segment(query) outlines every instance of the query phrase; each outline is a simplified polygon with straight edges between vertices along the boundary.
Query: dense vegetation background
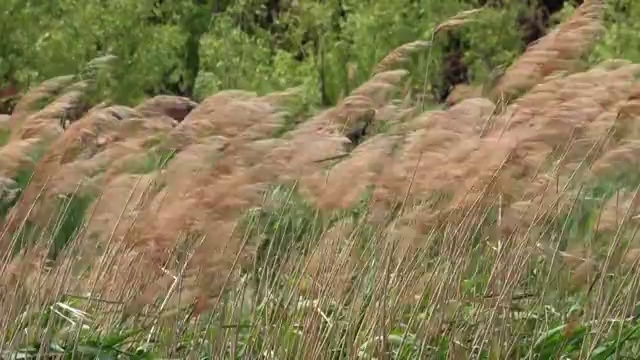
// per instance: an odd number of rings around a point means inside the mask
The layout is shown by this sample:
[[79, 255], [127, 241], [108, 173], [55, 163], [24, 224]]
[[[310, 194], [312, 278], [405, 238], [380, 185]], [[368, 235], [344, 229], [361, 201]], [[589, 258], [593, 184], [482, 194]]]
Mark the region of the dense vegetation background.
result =
[[[6, 97], [14, 90], [21, 91], [35, 83], [55, 76], [76, 73], [90, 60], [100, 55], [116, 55], [119, 61], [116, 72], [105, 90], [116, 103], [135, 104], [146, 96], [161, 93], [186, 95], [200, 99], [222, 89], [250, 89], [262, 93], [294, 86], [303, 86], [309, 103], [329, 105], [369, 77], [372, 68], [380, 58], [399, 45], [418, 39], [428, 40], [434, 25], [462, 10], [483, 6], [488, 7], [476, 22], [437, 40], [429, 53], [431, 62], [427, 68], [424, 54], [414, 65], [415, 85], [422, 89], [427, 71], [427, 94], [441, 102], [455, 83], [484, 82], [499, 68], [509, 64], [525, 45], [541, 36], [547, 27], [554, 24], [575, 5], [575, 1], [553, 0], [518, 1], [456, 0], [401, 0], [385, 2], [374, 0], [242, 0], [236, 1], [214, 0], [117, 0], [109, 1], [87, 0], [35, 1], [7, 0], [0, 3], [0, 32], [4, 35], [0, 50], [0, 84]], [[610, 56], [637, 60], [640, 56], [637, 22], [631, 20], [640, 13], [640, 5], [631, 0], [613, 0], [608, 2], [605, 36], [592, 56], [594, 63]]]

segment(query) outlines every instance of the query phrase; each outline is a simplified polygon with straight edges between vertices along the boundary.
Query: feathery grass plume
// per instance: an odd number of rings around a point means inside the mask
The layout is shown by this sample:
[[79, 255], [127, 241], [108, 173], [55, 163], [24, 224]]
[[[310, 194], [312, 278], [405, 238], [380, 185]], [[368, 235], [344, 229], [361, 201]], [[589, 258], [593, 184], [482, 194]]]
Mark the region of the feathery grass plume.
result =
[[328, 169], [320, 169], [313, 173], [305, 175], [300, 179], [301, 191], [309, 196], [317, 207], [324, 209], [347, 209], [354, 206], [356, 202], [360, 199], [370, 185], [375, 183], [379, 174], [386, 170], [391, 160], [391, 152], [395, 142], [394, 137], [378, 136], [368, 140], [359, 146], [345, 159]]
[[445, 100], [445, 104], [449, 106], [455, 105], [466, 99], [475, 98], [481, 97], [482, 93], [482, 88], [465, 84], [459, 84], [455, 85]]
[[[470, 142], [473, 138], [467, 137], [464, 142], [456, 132], [449, 132], [449, 136], [430, 129], [429, 134], [435, 134], [434, 141], [455, 144], [470, 143], [471, 153], [459, 152], [455, 158], [464, 160], [462, 164], [455, 167], [458, 174], [452, 177], [453, 173], [447, 171], [441, 172], [441, 177], [451, 182], [458, 179], [468, 179], [470, 184], [461, 188], [476, 187], [480, 184], [486, 184], [491, 179], [502, 181], [498, 187], [511, 192], [511, 196], [516, 200], [524, 187], [512, 180], [525, 179], [534, 174], [536, 168], [556, 149], [566, 146], [566, 139], [577, 134], [577, 130], [583, 128], [597, 120], [604, 109], [594, 99], [598, 94], [583, 91], [571, 92], [571, 81], [565, 78], [538, 86], [507, 109], [504, 115], [498, 116], [493, 127], [483, 141]], [[422, 147], [416, 154], [422, 154], [421, 163], [429, 163], [437, 158], [433, 156], [437, 150], [428, 153], [422, 153], [430, 147]], [[440, 162], [429, 165], [435, 168], [441, 168], [452, 161], [445, 162], [444, 151], [437, 151]], [[495, 159], [494, 165], [483, 169], [474, 164], [485, 164], [486, 162], [476, 160], [475, 154], [479, 160], [484, 157]], [[507, 176], [500, 176], [494, 179], [493, 171], [504, 165], [508, 165], [505, 169]], [[416, 175], [417, 179], [429, 178], [430, 174], [421, 172], [418, 168]], [[402, 159], [411, 159], [415, 165], [419, 156], [406, 156]], [[395, 171], [392, 173], [409, 173], [408, 168], [403, 171]], [[416, 138], [424, 145], [424, 140], [421, 136]], [[428, 182], [432, 184], [437, 183], [431, 178]], [[506, 163], [502, 164], [507, 158], [511, 159]], [[436, 149], [436, 142], [431, 149]], [[473, 160], [467, 161], [470, 155]], [[558, 93], [563, 97], [557, 98]], [[421, 127], [430, 123], [423, 123]], [[495, 146], [495, 150], [488, 150]], [[439, 183], [447, 183], [446, 180]]]
[[39, 141], [36, 139], [26, 139], [13, 141], [6, 145], [0, 148], [0, 174], [4, 177], [12, 177], [17, 176], [19, 171], [32, 169], [35, 165], [32, 154], [38, 149]]
[[299, 125], [290, 132], [289, 136], [294, 138], [299, 137], [307, 137], [320, 132], [333, 135], [346, 134], [366, 118], [373, 116], [377, 113], [377, 109], [381, 108], [387, 105], [393, 97], [397, 90], [400, 82], [408, 75], [408, 71], [404, 70], [391, 70], [378, 73], [352, 91], [346, 98], [342, 100], [334, 107], [326, 110]]
[[569, 148], [563, 156], [563, 161], [567, 167], [580, 165], [587, 155], [593, 160], [597, 153], [595, 146], [609, 138], [607, 134], [616, 123], [621, 124], [618, 114], [620, 106], [629, 96], [635, 70], [622, 67], [611, 71], [593, 70], [553, 80], [535, 87], [506, 110], [507, 114], [496, 119], [494, 127], [505, 136], [510, 132], [521, 132], [519, 136], [524, 142], [541, 141], [555, 148], [566, 148], [565, 140], [571, 138]]
[[261, 95], [261, 99], [275, 106], [280, 107], [287, 107], [295, 104], [302, 99], [300, 97], [303, 93], [303, 88], [299, 86], [285, 89], [281, 91], [277, 91], [271, 92], [262, 96]]
[[574, 287], [588, 288], [593, 281], [595, 277], [599, 271], [599, 264], [595, 261], [591, 259], [587, 259], [584, 261], [572, 271], [571, 276], [571, 282]]
[[638, 82], [634, 82], [633, 86], [630, 90], [627, 100], [618, 104], [619, 105], [616, 120], [613, 125], [613, 130], [614, 132], [613, 137], [617, 139], [624, 138], [624, 137], [632, 139], [638, 138], [640, 131], [640, 126], [638, 126], [638, 120], [640, 117], [640, 85]]
[[462, 101], [449, 108], [446, 112], [452, 117], [452, 121], [461, 125], [472, 129], [476, 132], [483, 130], [490, 116], [494, 115], [496, 106], [493, 102], [485, 98], [479, 97], [473, 97]]
[[634, 194], [632, 191], [616, 192], [604, 202], [599, 214], [598, 222], [593, 225], [598, 232], [607, 233], [612, 235], [619, 230], [623, 223], [628, 222], [637, 212], [640, 201]]
[[541, 171], [524, 185], [522, 191], [521, 196], [505, 208], [504, 213], [503, 225], [508, 228], [518, 227], [525, 230], [528, 226], [538, 225], [548, 217], [553, 209], [568, 207], [568, 203], [573, 201], [570, 193], [564, 189], [569, 183], [570, 175], [561, 175], [553, 173], [553, 171], [546, 172]]
[[95, 253], [100, 248], [105, 249], [110, 236], [118, 243], [123, 238], [136, 219], [137, 213], [149, 200], [149, 189], [156, 178], [156, 173], [140, 175], [124, 174], [111, 180], [103, 190], [100, 197], [89, 206], [88, 213], [92, 214], [86, 225], [86, 229], [84, 237], [93, 246], [83, 246], [79, 244], [79, 248], [83, 254], [77, 256], [83, 256], [89, 263], [103, 254]]
[[218, 160], [223, 157], [223, 151], [228, 145], [229, 139], [218, 136], [211, 136], [200, 140], [200, 142], [187, 146], [181, 151], [176, 154], [174, 158], [163, 171], [162, 177], [163, 181], [173, 189], [187, 189], [191, 186], [190, 183], [195, 180], [198, 176], [211, 170], [216, 166]]
[[394, 124], [402, 123], [409, 120], [417, 115], [417, 108], [404, 103], [392, 102], [380, 108], [375, 110], [374, 122], [384, 121], [385, 123], [391, 125], [388, 127], [393, 128]]
[[[494, 146], [500, 146], [504, 151], [490, 150], [496, 160], [495, 165], [482, 170], [476, 166], [467, 169], [467, 164], [484, 163], [473, 160], [455, 168], [461, 174], [454, 177], [446, 171], [440, 175], [446, 179], [471, 179], [470, 184], [474, 184], [483, 177], [488, 180], [493, 178], [493, 172], [485, 170], [493, 169], [509, 156], [511, 160], [504, 164], [513, 169], [507, 171], [508, 176], [497, 178], [507, 182], [496, 188], [511, 189], [513, 198], [517, 199], [525, 188], [512, 180], [525, 179], [534, 174], [535, 170], [555, 149], [566, 145], [566, 139], [572, 136], [581, 136], [577, 130], [587, 127], [599, 120], [604, 110], [601, 104], [596, 101], [598, 94], [588, 91], [588, 86], [582, 85], [585, 80], [596, 83], [602, 82], [606, 74], [593, 72], [594, 79], [589, 79], [586, 74], [578, 74], [565, 78], [558, 78], [548, 83], [540, 85], [507, 109], [506, 113], [498, 117], [492, 130], [483, 142], [472, 145], [468, 149], [478, 148], [479, 159], [486, 156], [482, 150], [487, 150]], [[619, 88], [611, 96], [622, 95], [618, 100], [623, 100], [628, 93], [622, 91], [631, 84], [627, 81], [622, 81], [622, 77], [617, 75]], [[621, 71], [627, 79], [633, 79], [627, 68]], [[447, 137], [442, 133], [436, 133], [439, 141], [446, 141]], [[441, 162], [433, 167], [440, 168], [445, 164], [444, 157], [440, 155]], [[456, 137], [451, 138], [452, 144], [465, 143]], [[433, 153], [426, 154], [426, 163], [433, 159]], [[415, 177], [422, 180], [424, 174], [418, 170]], [[418, 157], [402, 156], [403, 159], [411, 159], [416, 163]], [[455, 157], [465, 160], [469, 154]], [[616, 100], [607, 100], [608, 104], [616, 103]], [[410, 173], [406, 170], [393, 173]], [[487, 184], [486, 179], [478, 184]], [[425, 161], [424, 154], [420, 162]], [[509, 181], [509, 177], [518, 175]], [[599, 125], [599, 129], [607, 129]], [[397, 190], [397, 195], [403, 194]], [[432, 128], [429, 133], [434, 133]]]
[[33, 177], [18, 202], [11, 211], [7, 225], [8, 234], [17, 230], [20, 223], [24, 220], [27, 213], [31, 213], [30, 218], [35, 219], [38, 213], [36, 209], [30, 210], [42, 192], [47, 193], [45, 187], [48, 183], [49, 178], [54, 175], [63, 165], [81, 159], [88, 159], [105, 149], [102, 140], [108, 135], [116, 132], [120, 124], [116, 112], [106, 108], [86, 115], [78, 121], [73, 123], [69, 129], [49, 147], [35, 167]]
[[595, 161], [591, 169], [594, 176], [601, 177], [606, 177], [612, 179], [624, 175], [630, 167], [638, 167], [638, 156], [640, 156], [640, 140], [633, 140], [629, 139], [622, 142], [617, 146], [609, 150]]
[[11, 207], [13, 203], [17, 198], [22, 189], [19, 186], [21, 185], [19, 183], [11, 178], [3, 176], [0, 176], [0, 211], [2, 211], [2, 215], [5, 215], [6, 211]]
[[[142, 260], [145, 266], [155, 269], [150, 288], [145, 294], [145, 298], [156, 298], [150, 292], [162, 290], [154, 281], [162, 281], [164, 274], [158, 270], [168, 259], [171, 249], [182, 246], [181, 236], [192, 234], [202, 234], [203, 238], [191, 260], [184, 270], [185, 277], [191, 284], [184, 290], [192, 294], [192, 298], [185, 301], [197, 300], [199, 308], [216, 299], [222, 290], [227, 276], [232, 276], [232, 285], [236, 280], [237, 271], [251, 263], [252, 249], [243, 247], [241, 238], [233, 234], [235, 223], [242, 212], [260, 201], [264, 182], [275, 179], [275, 175], [267, 168], [253, 164], [246, 164], [252, 157], [259, 161], [258, 153], [265, 154], [265, 149], [256, 148], [257, 153], [247, 157], [253, 143], [238, 146], [226, 152], [226, 139], [221, 138], [223, 143], [213, 143], [213, 149], [221, 149], [219, 162], [209, 158], [206, 153], [198, 152], [191, 155], [201, 157], [204, 162], [201, 168], [192, 168], [197, 172], [192, 179], [185, 179], [183, 174], [173, 177], [165, 175], [161, 178], [167, 191], [156, 192], [151, 203], [161, 205], [144, 208], [132, 230], [124, 239], [138, 251], [147, 254]], [[238, 253], [240, 257], [237, 264], [233, 261]], [[170, 172], [180, 168], [171, 167], [166, 170]], [[214, 285], [210, 279], [219, 279]], [[273, 146], [267, 143], [267, 150]], [[190, 151], [188, 146], [184, 151]]]
[[51, 141], [55, 139], [68, 127], [70, 123], [76, 120], [81, 116], [85, 106], [85, 91], [88, 85], [86, 82], [75, 83], [74, 89], [64, 93], [42, 109], [36, 113], [26, 117], [19, 128], [14, 128], [12, 132], [11, 139], [20, 139], [37, 138], [46, 141]]
[[631, 248], [626, 251], [626, 252], [623, 258], [623, 262], [625, 266], [632, 267], [637, 267], [639, 262], [640, 262], [640, 248]]
[[[147, 254], [143, 262], [156, 269], [160, 269], [167, 260], [171, 250], [181, 245], [180, 240], [181, 234], [202, 234], [206, 236], [197, 247], [191, 261], [186, 268], [186, 274], [197, 277], [196, 285], [199, 301], [215, 300], [223, 289], [224, 279], [251, 262], [250, 250], [243, 247], [241, 239], [237, 239], [232, 236], [235, 222], [243, 210], [260, 201], [261, 187], [247, 171], [235, 171], [234, 174], [211, 179], [209, 184], [196, 184], [195, 188], [172, 202], [165, 201], [160, 208], [152, 213], [143, 213], [132, 230], [125, 239]], [[240, 261], [234, 271], [236, 254], [240, 254]], [[219, 280], [214, 287], [212, 279]], [[163, 276], [161, 272], [156, 271], [159, 277]]]
[[[100, 199], [104, 201], [114, 201], [118, 195], [112, 191], [122, 190], [125, 197], [129, 190], [119, 186], [119, 173], [138, 170], [135, 166], [140, 166], [146, 171], [153, 171], [156, 166], [161, 167], [156, 162], [165, 161], [169, 159], [142, 159], [141, 163], [133, 163], [137, 155], [148, 156], [153, 153], [147, 151], [143, 145], [149, 136], [160, 134], [163, 130], [166, 135], [172, 128], [172, 120], [166, 117], [162, 118], [143, 119], [137, 118], [137, 112], [131, 109], [123, 107], [113, 107], [103, 110], [117, 118], [123, 118], [112, 132], [103, 134], [97, 138], [96, 145], [104, 147], [86, 158], [80, 158], [63, 164], [49, 177], [46, 190], [41, 196], [41, 211], [52, 199], [72, 193], [86, 193], [97, 194], [102, 189], [106, 190], [110, 200]], [[114, 219], [127, 220], [120, 213], [110, 214]], [[116, 185], [116, 190], [111, 188]], [[148, 164], [144, 162], [154, 161]], [[108, 215], [100, 214], [104, 217]]]
[[44, 81], [37, 86], [28, 90], [21, 98], [16, 105], [11, 115], [10, 124], [10, 128], [19, 128], [24, 118], [30, 114], [38, 111], [62, 90], [77, 80], [73, 75], [66, 75], [52, 78]]
[[146, 100], [135, 107], [135, 110], [144, 116], [149, 117], [156, 115], [166, 115], [180, 123], [192, 110], [198, 106], [196, 102], [184, 97], [164, 95], [159, 95]]
[[147, 149], [149, 138], [155, 136], [161, 137], [166, 136], [173, 127], [173, 120], [166, 117], [147, 119], [138, 118], [136, 112], [128, 108], [110, 107], [109, 111], [115, 116], [122, 119], [114, 131], [102, 134], [96, 138], [97, 152], [61, 165], [57, 173], [50, 177], [49, 184], [51, 193], [64, 193], [69, 190], [62, 190], [73, 188], [83, 179], [96, 186], [108, 185], [110, 179], [122, 173], [130, 172], [143, 173], [150, 172], [162, 166], [162, 162], [167, 161], [172, 153], [163, 153], [153, 148]]
[[529, 45], [525, 52], [510, 66], [500, 78], [491, 92], [493, 97], [512, 96], [523, 90], [527, 90], [539, 83], [547, 76], [557, 71], [570, 71], [574, 69], [576, 61], [589, 50], [601, 30], [600, 21], [604, 6], [604, 0], [585, 0], [569, 18], [549, 33], [535, 42]]
[[105, 172], [100, 175], [105, 184], [122, 173], [144, 174], [165, 168], [175, 155], [175, 150], [163, 147], [162, 143], [174, 128], [175, 121], [169, 117], [151, 118], [134, 118], [122, 120], [117, 132], [100, 138], [101, 143], [106, 146], [104, 150], [94, 156], [96, 168]]
[[[456, 185], [465, 178], [463, 163], [473, 153], [480, 150], [481, 143], [480, 132], [482, 125], [490, 114], [494, 106], [490, 101], [471, 99], [444, 111], [428, 112], [408, 122], [403, 128], [416, 129], [407, 133], [404, 137], [404, 141], [396, 151], [389, 167], [381, 176], [381, 182], [376, 190], [378, 196], [391, 199], [400, 199], [406, 196], [407, 192], [411, 198], [418, 194], [428, 194], [436, 190], [441, 190]], [[482, 162], [473, 166], [477, 168], [488, 163]]]
[[444, 21], [440, 23], [434, 28], [433, 33], [435, 35], [441, 32], [450, 30], [456, 28], [474, 20], [473, 16], [479, 13], [484, 9], [479, 8], [477, 9], [473, 9], [462, 11]]
[[[202, 233], [209, 234], [193, 258], [192, 264], [187, 271], [202, 271], [213, 274], [228, 273], [232, 264], [221, 260], [232, 258], [240, 251], [241, 265], [246, 265], [252, 250], [242, 248], [240, 239], [232, 238], [233, 224], [241, 212], [259, 202], [266, 182], [278, 179], [285, 180], [301, 170], [317, 167], [313, 162], [324, 154], [330, 155], [343, 148], [346, 139], [330, 135], [311, 134], [305, 131], [295, 130], [288, 135], [289, 139], [278, 141], [255, 141], [250, 143], [245, 141], [268, 136], [263, 118], [270, 115], [276, 119], [275, 107], [262, 100], [246, 93], [220, 93], [209, 98], [188, 115], [179, 128], [196, 124], [215, 128], [216, 132], [231, 140], [214, 166], [200, 175], [186, 187], [174, 188], [172, 183], [167, 183], [167, 188], [184, 195], [173, 198], [172, 202], [165, 201], [162, 207], [147, 218], [144, 213], [140, 223], [135, 226], [131, 240], [143, 248], [170, 249], [175, 246], [175, 242], [181, 232]], [[220, 288], [208, 288], [202, 283], [199, 292], [205, 291], [198, 298], [200, 302], [219, 295]], [[386, 84], [399, 76], [392, 73], [383, 73], [375, 80]], [[211, 252], [221, 253], [221, 259], [202, 255]], [[368, 95], [375, 87], [360, 89], [361, 94]], [[151, 258], [162, 259], [165, 255], [157, 253]], [[256, 136], [246, 136], [250, 131], [254, 132]], [[235, 116], [233, 124], [228, 121]], [[215, 111], [213, 119], [210, 111]], [[207, 123], [198, 123], [206, 119]]]
[[[509, 106], [505, 115], [496, 119], [494, 133], [499, 132], [500, 136], [518, 136], [520, 144], [532, 146], [537, 143], [540, 150], [547, 153], [554, 149], [563, 149], [567, 147], [567, 139], [575, 140], [577, 144], [563, 160], [568, 164], [582, 161], [585, 154], [584, 150], [588, 150], [608, 132], [617, 105], [627, 97], [632, 76], [624, 75], [628, 80], [622, 80], [616, 73], [612, 78], [617, 79], [613, 83], [612, 91], [605, 95], [595, 84], [606, 82], [607, 73], [592, 72], [575, 74], [536, 86], [532, 90]], [[607, 109], [603, 105], [612, 107]], [[588, 86], [593, 83], [593, 87]]]
[[[146, 143], [149, 137], [158, 137], [163, 138], [173, 129], [176, 123], [172, 118], [165, 116], [146, 116], [134, 110], [122, 106], [123, 113], [115, 116], [122, 118], [117, 137], [119, 139], [137, 139], [145, 142]], [[112, 111], [116, 109], [111, 106]]]
[[393, 67], [400, 65], [407, 61], [409, 56], [414, 53], [425, 49], [432, 45], [430, 41], [416, 40], [402, 45], [394, 49], [385, 56], [380, 62], [376, 64], [373, 70], [374, 75], [385, 71], [392, 70]]
[[397, 126], [397, 131], [403, 133], [423, 129], [430, 129], [434, 130], [440, 127], [444, 127], [458, 130], [455, 131], [465, 132], [472, 131], [480, 134], [479, 130], [487, 130], [489, 118], [494, 115], [495, 105], [490, 100], [483, 98], [471, 98], [463, 101], [445, 110], [435, 110], [425, 112]]
[[179, 149], [181, 145], [192, 142], [197, 138], [202, 138], [214, 135], [232, 138], [243, 142], [268, 137], [279, 127], [283, 124], [282, 116], [278, 104], [283, 99], [275, 97], [257, 97], [254, 93], [234, 91], [223, 91], [208, 97], [187, 116], [171, 135], [167, 145]]
[[406, 69], [397, 69], [377, 73], [374, 75], [364, 83], [353, 90], [349, 96], [343, 100], [342, 104], [347, 105], [353, 99], [359, 96], [363, 96], [371, 99], [373, 107], [377, 108], [389, 102], [391, 99], [390, 97], [397, 88], [401, 81], [403, 81], [409, 73]]

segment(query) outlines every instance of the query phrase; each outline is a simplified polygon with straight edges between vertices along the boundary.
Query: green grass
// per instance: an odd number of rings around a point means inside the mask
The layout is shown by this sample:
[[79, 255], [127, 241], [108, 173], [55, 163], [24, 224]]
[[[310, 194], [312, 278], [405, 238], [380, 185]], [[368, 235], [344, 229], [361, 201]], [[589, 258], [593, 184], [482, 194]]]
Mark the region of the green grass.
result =
[[165, 148], [155, 147], [146, 152], [144, 158], [141, 160], [131, 161], [127, 166], [128, 172], [132, 174], [148, 174], [156, 170], [165, 168], [168, 162], [172, 160], [176, 153], [173, 149], [166, 150]]
[[7, 144], [9, 140], [11, 134], [10, 129], [6, 128], [0, 128], [0, 146], [3, 146]]
[[60, 253], [77, 235], [84, 221], [85, 216], [90, 205], [92, 204], [96, 197], [89, 194], [70, 194], [57, 200], [57, 209], [56, 213], [61, 215], [56, 220], [53, 228], [49, 250], [48, 258], [52, 260], [56, 259]]
[[26, 187], [31, 179], [32, 171], [27, 169], [19, 169], [16, 175], [13, 179], [12, 188], [7, 190], [13, 191], [15, 193], [8, 199], [2, 199], [2, 202], [0, 204], [0, 217], [4, 219], [13, 206], [16, 204], [22, 192]]

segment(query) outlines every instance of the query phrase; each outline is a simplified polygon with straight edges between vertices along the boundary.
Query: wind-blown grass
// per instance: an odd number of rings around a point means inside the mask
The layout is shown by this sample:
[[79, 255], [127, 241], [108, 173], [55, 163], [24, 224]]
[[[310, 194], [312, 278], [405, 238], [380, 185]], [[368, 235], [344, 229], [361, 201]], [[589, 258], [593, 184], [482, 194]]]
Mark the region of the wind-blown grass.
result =
[[[290, 113], [300, 114], [295, 90], [261, 96], [245, 91], [222, 91], [196, 104], [187, 99], [167, 97], [150, 100], [134, 109], [103, 104], [91, 108], [63, 92], [41, 110], [23, 105], [50, 92], [44, 84], [24, 97], [3, 152], [14, 155], [3, 162], [2, 175], [19, 183], [19, 198], [3, 202], [2, 265], [0, 272], [0, 350], [5, 358], [52, 356], [75, 358], [332, 358], [588, 358], [635, 357], [640, 352], [639, 245], [637, 240], [638, 180], [634, 170], [638, 137], [638, 65], [614, 60], [580, 72], [546, 74], [517, 83], [519, 65], [514, 65], [488, 94], [500, 94], [511, 83], [528, 84], [521, 95], [497, 103], [474, 96], [445, 109], [419, 112], [419, 99], [401, 91], [407, 70], [384, 70], [396, 63], [393, 55], [377, 68], [374, 75], [334, 107], [293, 122]], [[593, 39], [599, 2], [587, 0], [574, 16], [527, 52], [516, 64], [555, 47], [562, 31], [583, 37], [573, 55], [580, 56]], [[345, 136], [363, 123], [371, 123], [357, 145]], [[58, 120], [72, 109], [82, 113], [64, 128]], [[29, 159], [31, 140], [45, 148], [44, 155]], [[23, 169], [34, 175], [25, 183]]]

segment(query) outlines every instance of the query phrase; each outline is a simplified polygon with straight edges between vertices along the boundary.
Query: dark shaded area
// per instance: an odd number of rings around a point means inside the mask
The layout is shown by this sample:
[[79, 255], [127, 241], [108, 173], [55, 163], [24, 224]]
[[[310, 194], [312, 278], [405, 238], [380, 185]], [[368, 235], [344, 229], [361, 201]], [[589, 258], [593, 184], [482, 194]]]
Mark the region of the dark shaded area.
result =
[[[517, 24], [522, 33], [523, 47], [535, 41], [545, 35], [551, 16], [562, 9], [566, 1], [564, 0], [529, 0], [529, 9], [521, 13], [517, 19]], [[572, 3], [576, 5], [581, 4], [584, 0], [577, 0]]]
[[452, 90], [455, 85], [469, 83], [469, 72], [468, 68], [464, 62], [464, 51], [470, 47], [460, 36], [454, 33], [447, 33], [444, 47], [443, 56], [441, 60], [442, 68], [440, 78], [434, 89], [434, 95], [438, 102], [444, 102]]
[[[442, 72], [433, 85], [433, 94], [437, 101], [442, 104], [456, 85], [469, 83], [468, 69], [464, 62], [464, 53], [468, 46], [461, 37], [454, 32], [449, 34], [444, 43], [444, 51], [441, 59], [442, 67]], [[545, 35], [552, 15], [562, 9], [567, 0], [526, 0], [529, 6], [518, 15], [516, 22], [517, 27], [522, 34], [522, 48], [523, 50], [530, 44]], [[479, 0], [477, 5], [491, 7], [500, 7], [505, 5], [504, 0]], [[584, 0], [573, 0], [573, 4], [579, 5]]]
[[8, 73], [4, 79], [0, 79], [0, 114], [11, 114], [17, 102], [20, 92], [18, 81], [13, 78], [12, 73]]
[[370, 113], [366, 114], [364, 119], [352, 129], [347, 132], [344, 136], [351, 142], [354, 147], [360, 144], [364, 138], [367, 134], [367, 131], [373, 120], [376, 112], [371, 111]]

